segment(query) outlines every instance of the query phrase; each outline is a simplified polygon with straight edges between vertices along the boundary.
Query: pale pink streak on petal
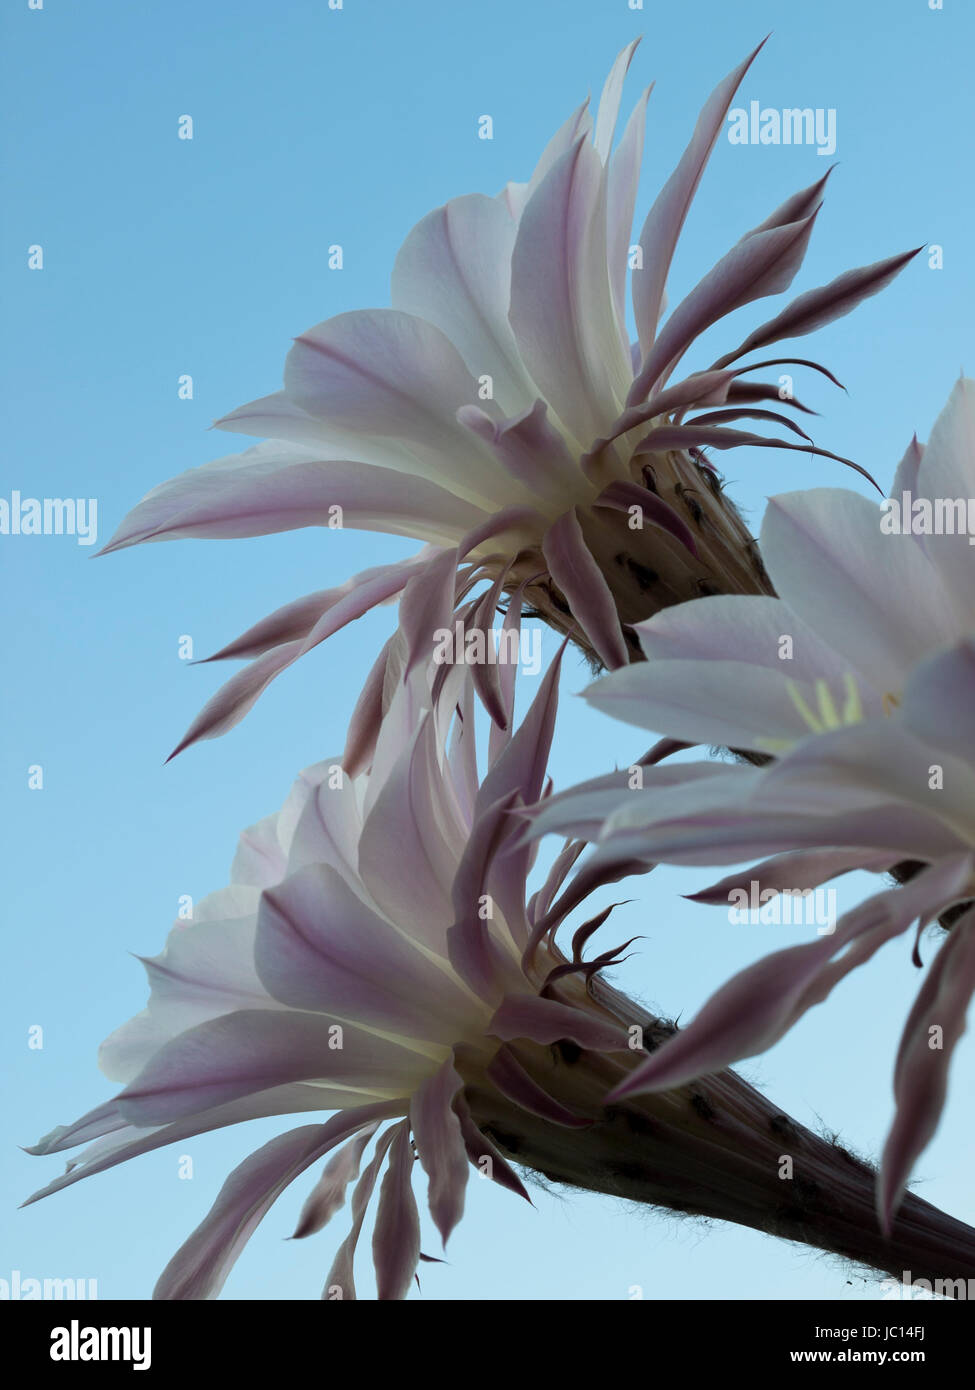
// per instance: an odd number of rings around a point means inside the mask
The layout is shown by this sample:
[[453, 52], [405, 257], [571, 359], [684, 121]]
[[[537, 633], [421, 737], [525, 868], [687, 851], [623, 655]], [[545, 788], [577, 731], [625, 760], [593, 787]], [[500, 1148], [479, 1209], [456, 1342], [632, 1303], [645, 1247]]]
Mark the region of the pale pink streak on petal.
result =
[[753, 881], [757, 892], [796, 892], [815, 887], [839, 875], [857, 869], [873, 872], [887, 872], [897, 860], [888, 854], [872, 854], [864, 850], [833, 848], [816, 849], [779, 855], [732, 874], [705, 889], [686, 895], [693, 902], [728, 905], [733, 891], [750, 891]]
[[430, 1211], [445, 1246], [451, 1233], [463, 1215], [465, 1191], [468, 1177], [468, 1158], [459, 1120], [451, 1104], [464, 1083], [449, 1057], [435, 1074], [426, 1080], [411, 1101], [410, 1120], [420, 1161], [428, 1177]]
[[917, 248], [912, 251], [845, 272], [826, 285], [804, 292], [783, 309], [776, 317], [754, 330], [736, 350], [719, 359], [717, 366], [725, 366], [746, 353], [786, 338], [804, 335], [817, 330], [850, 312], [862, 302], [887, 286], [922, 248]]
[[753, 234], [737, 244], [725, 255], [672, 312], [647, 355], [627, 399], [627, 404], [635, 404], [649, 394], [659, 380], [666, 378], [692, 341], [719, 319], [757, 298], [782, 292], [790, 285], [804, 257], [816, 218], [815, 212], [797, 221]]
[[923, 495], [920, 485], [920, 469], [925, 447], [918, 441], [916, 433], [907, 448], [898, 465], [890, 491], [890, 497], [899, 499], [904, 491], [909, 491], [915, 496]]
[[360, 462], [318, 458], [311, 450], [270, 440], [242, 453], [189, 470], [156, 488], [130, 511], [99, 555], [144, 542], [183, 538], [233, 538], [258, 536], [311, 526], [334, 526], [339, 517], [342, 526], [410, 536], [432, 543], [443, 543], [479, 524], [484, 509], [427, 479]]
[[447, 785], [436, 769], [435, 729], [429, 717], [415, 735], [407, 756], [399, 757], [367, 814], [360, 838], [358, 868], [363, 884], [378, 907], [391, 919], [436, 950], [442, 951], [444, 931], [453, 919], [451, 887], [466, 834], [458, 824], [450, 824], [450, 802], [446, 796]]
[[522, 1038], [545, 1044], [567, 1039], [576, 1043], [581, 1047], [598, 1051], [628, 1051], [629, 1043], [626, 1030], [569, 1005], [532, 994], [507, 995], [494, 1014], [488, 1027], [489, 1034], [507, 1042]]
[[510, 297], [511, 257], [516, 231], [510, 215], [498, 201], [478, 193], [453, 199], [428, 214], [411, 230], [396, 257], [391, 278], [391, 305], [436, 325], [451, 340], [474, 377], [492, 376], [493, 398], [506, 413], [514, 413], [528, 406], [536, 392], [521, 360], [507, 316]]
[[[959, 856], [923, 872], [902, 887], [879, 894], [853, 910], [838, 923], [835, 933], [805, 944], [777, 951], [735, 975], [705, 1003], [690, 1026], [666, 1042], [610, 1095], [611, 1100], [642, 1091], [674, 1088], [768, 1049], [784, 1035], [810, 1007], [822, 1001], [841, 977], [865, 958], [856, 948], [867, 937], [871, 956], [885, 941], [906, 930], [916, 920], [928, 921], [955, 898], [971, 873], [971, 856]], [[832, 959], [848, 947], [853, 958]]]
[[262, 896], [254, 951], [256, 970], [269, 993], [291, 1009], [317, 1011], [407, 1037], [447, 1042], [470, 1016], [470, 998], [402, 933], [368, 907], [336, 871], [325, 864], [310, 864]]
[[344, 1203], [348, 1184], [358, 1177], [362, 1154], [382, 1121], [378, 1120], [369, 1125], [356, 1137], [343, 1146], [326, 1165], [324, 1171], [303, 1205], [292, 1239], [303, 1239], [322, 1230]]
[[[415, 316], [391, 308], [347, 312], [321, 323], [296, 339], [285, 363], [285, 388], [290, 398], [305, 410], [344, 430], [406, 442], [416, 458], [414, 471], [437, 482], [449, 481], [453, 489], [484, 508], [504, 501], [503, 478], [493, 470], [491, 456], [457, 424], [456, 412], [463, 404], [478, 400], [477, 383], [455, 347], [439, 328]], [[411, 475], [406, 480], [411, 487], [417, 480]]]
[[391, 645], [394, 639], [390, 638], [383, 646], [365, 681], [349, 722], [345, 747], [342, 757], [342, 766], [350, 777], [354, 777], [367, 770], [372, 761], [383, 716], [383, 694], [385, 686]]
[[355, 1252], [367, 1209], [386, 1154], [398, 1131], [397, 1127], [392, 1127], [379, 1137], [372, 1159], [364, 1171], [354, 1191], [352, 1202], [352, 1223], [349, 1233], [340, 1245], [327, 1276], [321, 1297], [325, 1301], [351, 1301], [356, 1299], [353, 1265]]
[[920, 664], [910, 676], [902, 697], [901, 713], [909, 728], [938, 749], [949, 752], [970, 766], [975, 764], [975, 638], [967, 637], [945, 651], [939, 652]]
[[536, 1083], [505, 1044], [499, 1050], [487, 1069], [487, 1076], [502, 1094], [530, 1113], [556, 1124], [568, 1128], [586, 1128], [592, 1126], [593, 1121], [570, 1111]]
[[945, 1100], [951, 1056], [966, 1027], [966, 1015], [975, 987], [975, 916], [970, 912], [955, 923], [930, 968], [905, 1026], [895, 1067], [894, 1088], [897, 1110], [884, 1150], [878, 1187], [878, 1210], [884, 1231], [888, 1231], [915, 1162], [936, 1132]]
[[547, 403], [537, 398], [533, 404], [519, 415], [498, 423], [475, 405], [464, 406], [458, 413], [458, 420], [487, 444], [516, 483], [549, 503], [563, 500], [568, 491], [579, 492], [579, 460], [568, 446], [564, 437], [549, 421]]
[[726, 113], [742, 79], [766, 40], [757, 48], [715, 88], [700, 114], [690, 142], [679, 163], [653, 205], [644, 224], [639, 240], [643, 253], [643, 270], [633, 275], [632, 292], [635, 317], [643, 353], [648, 353], [654, 340], [666, 283], [679, 236], [705, 167], [722, 128]]
[[419, 1222], [416, 1202], [412, 1189], [413, 1153], [410, 1143], [410, 1125], [405, 1121], [398, 1129], [391, 1148], [388, 1168], [382, 1184], [373, 1240], [373, 1250], [377, 1281], [377, 1295], [380, 1300], [403, 1300], [409, 1289], [420, 1255]]
[[359, 615], [358, 605], [343, 602], [362, 590], [368, 597], [370, 607], [394, 597], [413, 575], [426, 566], [439, 552], [435, 547], [426, 547], [417, 555], [407, 560], [362, 571], [336, 587], [316, 592], [286, 604], [261, 620], [232, 642], [197, 664], [232, 658], [254, 657], [284, 642], [310, 636], [314, 632], [319, 621], [341, 604], [341, 625]]
[[614, 306], [624, 348], [630, 353], [626, 322], [626, 282], [630, 239], [643, 156], [647, 109], [653, 83], [644, 90], [633, 109], [618, 146], [609, 159], [607, 187], [607, 249], [609, 273]]
[[463, 1094], [459, 1093], [454, 1100], [454, 1108], [457, 1113], [468, 1157], [482, 1178], [486, 1175], [495, 1182], [523, 1198], [532, 1206], [531, 1197], [511, 1166], [490, 1140], [479, 1130], [473, 1120]]
[[[97, 1141], [74, 1160], [69, 1170], [30, 1196], [23, 1205], [27, 1205], [127, 1160], [194, 1136], [259, 1118], [349, 1106], [349, 1099], [367, 1101], [369, 1097], [299, 1083], [277, 1087], [199, 1112], [177, 1122], [153, 1127], [126, 1123], [114, 1102], [110, 1102], [122, 1126], [113, 1136], [109, 1135]], [[403, 1111], [404, 1103], [391, 1102], [388, 1107], [389, 1115]], [[56, 1152], [59, 1146], [55, 1144], [50, 1150], [37, 1146], [37, 1152]], [[83, 1134], [70, 1140], [71, 1144], [83, 1142]]]
[[529, 201], [520, 222], [512, 260], [512, 299], [509, 317], [524, 360], [542, 395], [581, 445], [606, 432], [616, 414], [615, 395], [629, 379], [629, 367], [625, 360], [613, 310], [606, 260], [605, 232], [605, 172], [592, 146], [582, 139], [552, 167]]
[[216, 1299], [231, 1269], [258, 1224], [286, 1187], [329, 1149], [370, 1118], [361, 1111], [352, 1111], [334, 1117], [324, 1125], [309, 1125], [277, 1137], [249, 1156], [226, 1180], [209, 1214], [167, 1265], [155, 1287], [153, 1297], [157, 1301]]
[[[335, 1047], [334, 1020], [318, 1013], [289, 1010], [240, 1010], [192, 1027], [164, 1046], [116, 1099], [121, 1113], [134, 1124], [154, 1124], [177, 1120], [291, 1082], [316, 1080], [344, 1087], [380, 1088], [408, 1096], [429, 1063], [417, 1054], [345, 1023], [343, 1048]], [[322, 1107], [328, 1105], [328, 1089], [320, 1091]]]
[[628, 654], [613, 596], [599, 567], [586, 545], [576, 508], [563, 514], [548, 530], [541, 545], [552, 579], [565, 596], [574, 618], [606, 666], [612, 669], [627, 665]]

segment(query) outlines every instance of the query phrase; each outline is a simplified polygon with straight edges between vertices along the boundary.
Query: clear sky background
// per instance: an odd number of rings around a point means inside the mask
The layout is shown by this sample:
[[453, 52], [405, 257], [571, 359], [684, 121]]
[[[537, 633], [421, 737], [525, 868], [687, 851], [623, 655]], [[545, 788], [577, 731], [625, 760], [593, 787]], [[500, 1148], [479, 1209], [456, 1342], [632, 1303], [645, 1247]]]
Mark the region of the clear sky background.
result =
[[[742, 104], [836, 108], [839, 161], [796, 292], [850, 268], [925, 242], [944, 246], [942, 271], [918, 257], [890, 290], [798, 348], [831, 365], [850, 393], [798, 374], [796, 392], [818, 410], [816, 442], [861, 461], [886, 487], [913, 430], [924, 438], [962, 365], [973, 371], [972, 59], [975, 13], [967, 0], [867, 0], [647, 2], [641, 14], [621, 0], [346, 0], [341, 12], [315, 0], [119, 0], [2, 0], [2, 97], [5, 458], [0, 494], [98, 498], [100, 543], [151, 485], [247, 442], [206, 428], [228, 409], [277, 388], [290, 338], [336, 312], [388, 303], [388, 276], [398, 244], [417, 219], [449, 197], [527, 178], [546, 140], [636, 33], [646, 35], [631, 70], [624, 107], [654, 78], [638, 224], [677, 159], [709, 90], [771, 29], [774, 34], [741, 89]], [[227, 671], [189, 666], [177, 656], [183, 634], [203, 656], [282, 603], [414, 548], [393, 538], [312, 530], [241, 542], [170, 542], [97, 560], [71, 537], [1, 537], [6, 669], [0, 727], [4, 818], [3, 1140], [0, 1146], [0, 1276], [97, 1278], [100, 1297], [146, 1298], [168, 1257], [206, 1212], [228, 1170], [289, 1121], [258, 1122], [146, 1156], [18, 1213], [16, 1204], [61, 1169], [17, 1150], [113, 1093], [94, 1065], [97, 1043], [144, 1004], [144, 975], [131, 954], [160, 950], [182, 893], [197, 898], [225, 883], [239, 830], [278, 808], [299, 768], [339, 750], [358, 687], [394, 619], [387, 608], [346, 629], [276, 682], [238, 729], [163, 766], [165, 756]], [[448, 1299], [624, 1299], [637, 1284], [648, 1298], [876, 1298], [879, 1288], [825, 1257], [742, 1230], [636, 1211], [607, 1199], [538, 1190], [535, 1209], [477, 1180], [445, 1266], [424, 1267], [424, 1295]], [[900, 940], [744, 1073], [799, 1121], [839, 1131], [850, 1148], [876, 1157], [891, 1116], [891, 1057], [918, 980]], [[718, 983], [798, 929], [728, 925], [724, 912], [683, 902], [708, 871], [655, 872], [605, 931], [645, 936], [616, 983], [666, 1014], [690, 1016]], [[687, 224], [670, 288], [673, 304], [744, 231], [832, 163], [808, 147], [732, 146], [722, 137]], [[312, 1175], [275, 1205], [229, 1278], [224, 1297], [316, 1298], [345, 1224], [344, 1213], [318, 1237], [285, 1245]], [[950, 1111], [918, 1168], [920, 1193], [957, 1216], [975, 1223], [971, 1170], [975, 1047], [970, 1037], [956, 1053]], [[595, 714], [574, 697], [588, 677], [569, 659], [552, 773], [560, 786], [629, 761], [647, 746], [644, 735]], [[722, 460], [756, 530], [768, 494], [821, 482], [863, 486], [841, 466], [797, 454], [739, 450]], [[748, 308], [687, 364], [702, 367], [780, 306]], [[363, 1296], [370, 1293], [368, 1238], [360, 1245]], [[27, 269], [29, 245], [44, 246], [44, 270]], [[480, 115], [494, 117], [494, 141], [476, 138]], [[344, 246], [344, 270], [326, 266], [331, 243]], [[43, 765], [44, 790], [28, 790], [30, 764]], [[176, 397], [182, 373], [194, 376], [194, 400]], [[28, 1050], [28, 1028], [44, 1027], [44, 1050]], [[180, 1154], [193, 1156], [194, 1179], [178, 1179]], [[183, 114], [194, 118], [193, 141], [176, 138]], [[846, 883], [840, 905], [871, 885]]]

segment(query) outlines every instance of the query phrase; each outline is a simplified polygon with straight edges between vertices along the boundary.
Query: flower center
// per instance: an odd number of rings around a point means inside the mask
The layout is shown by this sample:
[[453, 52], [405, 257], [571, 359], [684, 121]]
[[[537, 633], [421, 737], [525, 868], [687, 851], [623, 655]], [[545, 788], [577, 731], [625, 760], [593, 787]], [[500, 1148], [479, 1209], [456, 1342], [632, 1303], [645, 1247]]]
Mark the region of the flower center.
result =
[[863, 718], [863, 709], [859, 689], [852, 673], [846, 672], [843, 679], [845, 696], [842, 711], [838, 710], [826, 680], [821, 678], [815, 681], [816, 710], [811, 709], [795, 682], [790, 679], [786, 683], [790, 698], [795, 708], [811, 731], [821, 733], [860, 722]]
[[[819, 677], [814, 683], [815, 707], [811, 707], [795, 681], [787, 678], [786, 686], [791, 702], [806, 726], [813, 733], [820, 734], [859, 723], [864, 719], [863, 705], [856, 679], [850, 671], [843, 675], [843, 704], [839, 709], [827, 681]], [[781, 738], [763, 738], [757, 741], [757, 746], [773, 754], [789, 750], [796, 740]], [[882, 698], [883, 713], [889, 718], [901, 702], [899, 696], [891, 692], [885, 692]]]

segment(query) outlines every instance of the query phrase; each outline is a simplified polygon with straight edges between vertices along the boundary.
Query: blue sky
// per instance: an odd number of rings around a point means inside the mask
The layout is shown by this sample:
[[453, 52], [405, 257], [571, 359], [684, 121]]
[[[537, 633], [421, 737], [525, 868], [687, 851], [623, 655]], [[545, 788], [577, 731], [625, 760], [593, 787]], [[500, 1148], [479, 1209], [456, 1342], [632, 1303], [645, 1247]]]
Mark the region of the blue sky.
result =
[[[972, 350], [971, 57], [975, 15], [959, 0], [933, 12], [925, 0], [822, 0], [813, 7], [752, 0], [629, 7], [623, 0], [496, 0], [491, 5], [353, 0], [334, 12], [321, 0], [44, 2], [5, 0], [2, 16], [4, 203], [0, 252], [8, 331], [2, 357], [7, 447], [1, 495], [97, 497], [101, 542], [149, 486], [244, 443], [206, 428], [232, 407], [277, 388], [290, 338], [335, 312], [388, 303], [388, 276], [398, 244], [417, 219], [449, 197], [527, 177], [546, 140], [636, 33], [645, 33], [627, 84], [627, 106], [654, 79], [638, 222], [679, 155], [710, 88], [771, 29], [774, 34], [741, 88], [741, 104], [835, 108], [838, 164], [797, 289], [820, 284], [842, 270], [924, 243], [943, 246], [943, 270], [918, 257], [892, 288], [807, 345], [850, 389], [846, 395], [807, 374], [795, 390], [821, 413], [816, 442], [859, 460], [886, 485], [914, 429], [923, 438]], [[69, 536], [0, 537], [7, 661], [1, 739], [5, 820], [4, 1137], [0, 1152], [0, 1274], [97, 1278], [100, 1297], [147, 1297], [162, 1265], [207, 1209], [228, 1169], [287, 1122], [259, 1123], [148, 1156], [19, 1213], [14, 1205], [59, 1169], [16, 1149], [112, 1094], [94, 1065], [97, 1042], [144, 1003], [143, 975], [131, 954], [158, 951], [183, 893], [197, 897], [225, 883], [238, 831], [278, 807], [299, 768], [339, 750], [358, 686], [393, 621], [384, 609], [339, 634], [275, 684], [240, 728], [163, 766], [163, 759], [222, 675], [178, 659], [182, 635], [204, 655], [283, 602], [412, 549], [393, 538], [312, 530], [232, 543], [181, 541], [99, 559]], [[646, 1297], [869, 1298], [879, 1291], [829, 1260], [745, 1231], [634, 1211], [603, 1198], [538, 1191], [535, 1210], [477, 1181], [446, 1267], [426, 1266], [423, 1290], [438, 1299], [621, 1299], [639, 1285]], [[890, 1057], [917, 981], [900, 942], [744, 1072], [798, 1120], [840, 1131], [849, 1147], [876, 1156], [891, 1114]], [[723, 914], [682, 900], [701, 880], [692, 870], [654, 873], [613, 928], [646, 937], [616, 983], [664, 1012], [689, 1016], [728, 973], [781, 942], [782, 927], [730, 927]], [[687, 224], [670, 287], [673, 304], [747, 228], [831, 163], [810, 147], [734, 146], [721, 139]], [[299, 1183], [274, 1208], [227, 1282], [225, 1297], [316, 1298], [343, 1224], [305, 1242], [284, 1244], [305, 1191]], [[969, 1039], [954, 1061], [954, 1103], [918, 1170], [924, 1197], [975, 1222], [969, 1173], [974, 1124], [961, 1101], [975, 1078], [975, 1051]], [[570, 659], [552, 773], [560, 786], [633, 758], [645, 741], [575, 700], [587, 673]], [[838, 465], [797, 454], [737, 451], [726, 468], [755, 529], [768, 494], [818, 482], [862, 486]], [[712, 341], [715, 355], [758, 321], [749, 309]], [[344, 269], [328, 270], [327, 248], [343, 245]], [[28, 270], [29, 246], [43, 245], [44, 270]], [[494, 140], [476, 138], [480, 115], [493, 116]], [[178, 118], [193, 116], [193, 141], [177, 139]], [[44, 1027], [44, 1049], [27, 1049], [29, 1027]], [[29, 790], [27, 768], [42, 765], [44, 789]], [[194, 378], [194, 399], [176, 397], [183, 373]], [[193, 1180], [177, 1177], [182, 1153], [194, 1158]], [[854, 902], [867, 882], [849, 882], [840, 901]]]

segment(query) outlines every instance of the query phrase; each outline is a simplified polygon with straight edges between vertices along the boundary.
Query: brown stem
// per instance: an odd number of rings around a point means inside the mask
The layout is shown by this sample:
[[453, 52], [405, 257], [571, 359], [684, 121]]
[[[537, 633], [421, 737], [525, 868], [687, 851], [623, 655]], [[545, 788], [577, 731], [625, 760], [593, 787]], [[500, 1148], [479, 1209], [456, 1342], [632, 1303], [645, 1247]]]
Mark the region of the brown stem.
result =
[[[674, 1091], [640, 1096], [606, 1107], [605, 1094], [629, 1072], [643, 1054], [592, 1054], [565, 1042], [550, 1048], [519, 1042], [516, 1055], [535, 1080], [572, 1111], [594, 1121], [587, 1129], [569, 1129], [532, 1115], [488, 1086], [468, 1086], [468, 1100], [477, 1125], [512, 1159], [554, 1181], [684, 1213], [726, 1220], [828, 1252], [894, 1277], [938, 1281], [975, 1279], [975, 1230], [909, 1193], [905, 1196], [889, 1239], [880, 1230], [875, 1203], [875, 1173], [867, 1164], [793, 1120], [730, 1070]], [[674, 1030], [600, 982], [598, 999], [618, 1017], [643, 1017], [646, 1045], [652, 1049]]]

